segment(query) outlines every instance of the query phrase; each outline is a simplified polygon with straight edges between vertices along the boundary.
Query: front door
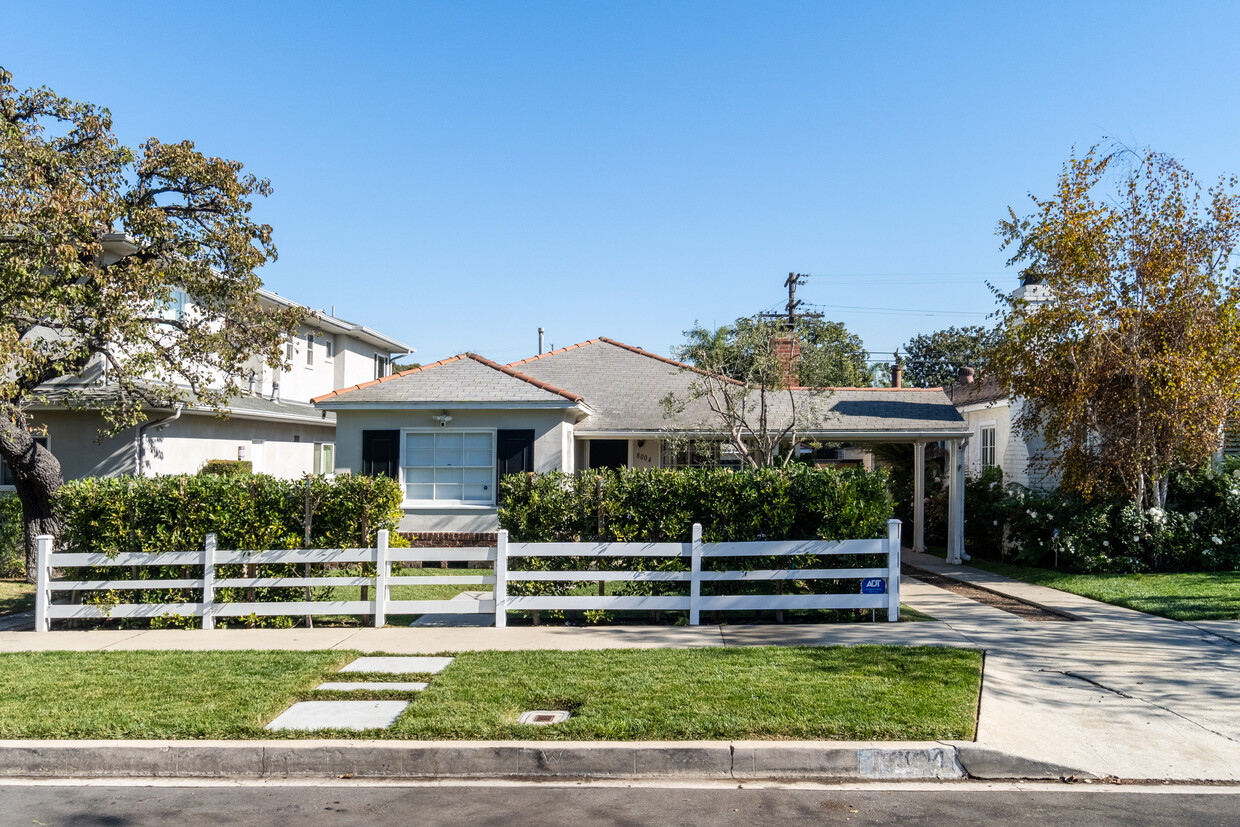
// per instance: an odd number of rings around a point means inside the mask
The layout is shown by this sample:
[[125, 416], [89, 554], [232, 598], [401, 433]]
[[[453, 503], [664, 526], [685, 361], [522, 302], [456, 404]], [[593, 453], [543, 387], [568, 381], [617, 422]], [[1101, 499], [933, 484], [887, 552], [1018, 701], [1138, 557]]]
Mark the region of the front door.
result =
[[502, 429], [497, 431], [496, 447], [497, 451], [497, 465], [496, 493], [500, 492], [499, 481], [508, 474], [534, 472], [534, 451], [535, 431], [531, 429], [520, 429], [506, 430]]

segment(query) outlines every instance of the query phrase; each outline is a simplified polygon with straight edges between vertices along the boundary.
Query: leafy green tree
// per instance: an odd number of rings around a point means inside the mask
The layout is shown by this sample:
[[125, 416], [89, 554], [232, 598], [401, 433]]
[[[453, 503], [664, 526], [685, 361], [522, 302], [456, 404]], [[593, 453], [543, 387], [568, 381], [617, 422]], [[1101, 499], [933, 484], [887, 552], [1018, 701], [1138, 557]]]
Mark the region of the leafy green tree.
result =
[[[270, 194], [270, 182], [243, 172], [241, 163], [203, 155], [189, 141], [167, 144], [152, 137], [135, 150], [117, 142], [108, 109], [65, 98], [46, 88], [17, 91], [8, 72], [0, 68], [0, 366], [0, 456], [10, 465], [24, 513], [28, 574], [34, 570], [33, 536], [58, 532], [50, 497], [63, 482], [59, 461], [32, 438], [27, 410], [50, 380], [77, 374], [92, 365], [103, 365], [116, 396], [102, 408], [106, 434], [114, 434], [145, 419], [143, 407], [166, 407], [192, 399], [197, 406], [221, 409], [239, 388], [254, 358], [281, 367], [281, 346], [300, 321], [301, 310], [260, 305], [256, 268], [277, 256], [269, 227], [251, 219], [251, 198]], [[183, 293], [194, 302], [183, 314], [172, 308]]]
[[1010, 395], [1025, 400], [1016, 423], [1023, 433], [1042, 433], [1048, 447], [1041, 457], [1067, 488], [1089, 496], [1095, 490], [1121, 492], [1142, 506], [1165, 506], [1171, 470], [1205, 462], [1218, 447], [1222, 424], [1240, 399], [1240, 280], [1233, 260], [1240, 237], [1240, 201], [1233, 176], [1204, 189], [1176, 159], [1160, 153], [1122, 149], [1104, 154], [1096, 147], [1064, 164], [1055, 194], [1045, 199], [1032, 196], [1034, 213], [1020, 218], [1012, 209], [998, 231], [1027, 285], [1039, 285], [1045, 302], [998, 294], [1001, 304], [1000, 336], [990, 365]]
[[964, 367], [985, 369], [988, 351], [995, 345], [996, 337], [995, 331], [979, 326], [949, 327], [949, 328], [915, 336], [904, 345], [904, 384], [911, 387], [945, 387], [956, 381], [959, 368]]
[[759, 331], [772, 339], [796, 338], [800, 353], [794, 362], [794, 384], [803, 387], [868, 387], [874, 384], [875, 372], [868, 366], [867, 355], [862, 339], [848, 331], [844, 324], [810, 317], [800, 317], [791, 335], [782, 321], [758, 320], [747, 317], [713, 331], [698, 325], [685, 332], [685, 343], [674, 349], [678, 359], [697, 366], [714, 365], [728, 376], [739, 379], [755, 372], [761, 375], [762, 369], [754, 363], [766, 349], [753, 346], [754, 333]]

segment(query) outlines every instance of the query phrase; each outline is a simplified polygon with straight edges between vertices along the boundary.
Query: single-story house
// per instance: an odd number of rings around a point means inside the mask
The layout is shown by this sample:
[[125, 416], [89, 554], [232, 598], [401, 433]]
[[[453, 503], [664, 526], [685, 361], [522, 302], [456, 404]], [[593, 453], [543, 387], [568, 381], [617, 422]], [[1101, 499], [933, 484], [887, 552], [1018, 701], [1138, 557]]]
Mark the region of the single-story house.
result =
[[[500, 476], [515, 472], [577, 471], [597, 467], [669, 467], [693, 462], [685, 440], [721, 440], [722, 422], [703, 399], [691, 399], [690, 387], [701, 375], [691, 367], [643, 349], [602, 337], [503, 365], [471, 352], [315, 397], [313, 405], [336, 416], [336, 470], [344, 473], [387, 474], [401, 481], [405, 492], [403, 530], [426, 535], [494, 532], [497, 527], [497, 489]], [[963, 440], [968, 436], [967, 424], [941, 389], [879, 388], [796, 389], [769, 396], [772, 423], [788, 422], [793, 403], [798, 407], [798, 437], [826, 442], [914, 443], [923, 457], [926, 443], [946, 441], [958, 468], [953, 526], [962, 539]], [[671, 411], [663, 401], [673, 394], [685, 403]], [[920, 518], [914, 530], [914, 546], [922, 546]]]

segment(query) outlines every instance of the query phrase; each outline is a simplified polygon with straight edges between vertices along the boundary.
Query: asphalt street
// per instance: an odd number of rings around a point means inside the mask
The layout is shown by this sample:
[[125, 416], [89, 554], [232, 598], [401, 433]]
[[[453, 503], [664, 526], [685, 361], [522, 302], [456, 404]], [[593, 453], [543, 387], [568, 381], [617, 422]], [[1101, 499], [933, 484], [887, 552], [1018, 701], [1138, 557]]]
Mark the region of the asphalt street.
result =
[[1235, 825], [1240, 824], [1240, 787], [1127, 787], [1100, 785], [959, 783], [837, 786], [773, 785], [746, 788], [733, 785], [666, 785], [491, 783], [459, 784], [362, 784], [346, 782], [290, 785], [275, 783], [146, 786], [56, 782], [14, 783], [0, 783], [0, 824], [57, 827], [188, 824], [281, 825], [535, 825], [746, 825], [810, 823], [863, 825], [910, 824], [1009, 825]]

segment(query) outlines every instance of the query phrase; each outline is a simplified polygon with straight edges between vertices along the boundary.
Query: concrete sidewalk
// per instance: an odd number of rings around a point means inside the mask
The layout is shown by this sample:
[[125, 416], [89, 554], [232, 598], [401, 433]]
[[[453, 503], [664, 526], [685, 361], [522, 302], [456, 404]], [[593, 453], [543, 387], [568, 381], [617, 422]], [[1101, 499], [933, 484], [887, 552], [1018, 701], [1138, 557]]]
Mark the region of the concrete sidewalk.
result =
[[949, 566], [939, 558], [905, 552], [905, 563], [1082, 618], [1080, 622], [1028, 622], [946, 591], [905, 578], [904, 602], [935, 617], [987, 653], [977, 744], [1032, 760], [1049, 760], [1099, 775], [1129, 779], [1240, 780], [1240, 646], [1224, 635], [1233, 627], [1217, 629], [1172, 621], [963, 566]]
[[[839, 625], [755, 625], [688, 627], [650, 627], [354, 628], [215, 630], [0, 632], [0, 652], [52, 650], [81, 651], [134, 650], [350, 649], [365, 653], [428, 654], [469, 650], [578, 649], [794, 645], [914, 644], [981, 648], [986, 656], [977, 741], [972, 744], [937, 745], [967, 752], [985, 777], [1044, 777], [1058, 768], [1134, 780], [1157, 779], [1240, 781], [1240, 622], [1181, 623], [1109, 605], [905, 551], [905, 563], [1081, 618], [1078, 622], [1032, 622], [905, 576], [902, 581], [902, 601], [938, 620], [934, 622]], [[924, 755], [932, 755], [936, 745], [923, 745]], [[830, 745], [802, 745], [807, 749], [828, 749]]]

